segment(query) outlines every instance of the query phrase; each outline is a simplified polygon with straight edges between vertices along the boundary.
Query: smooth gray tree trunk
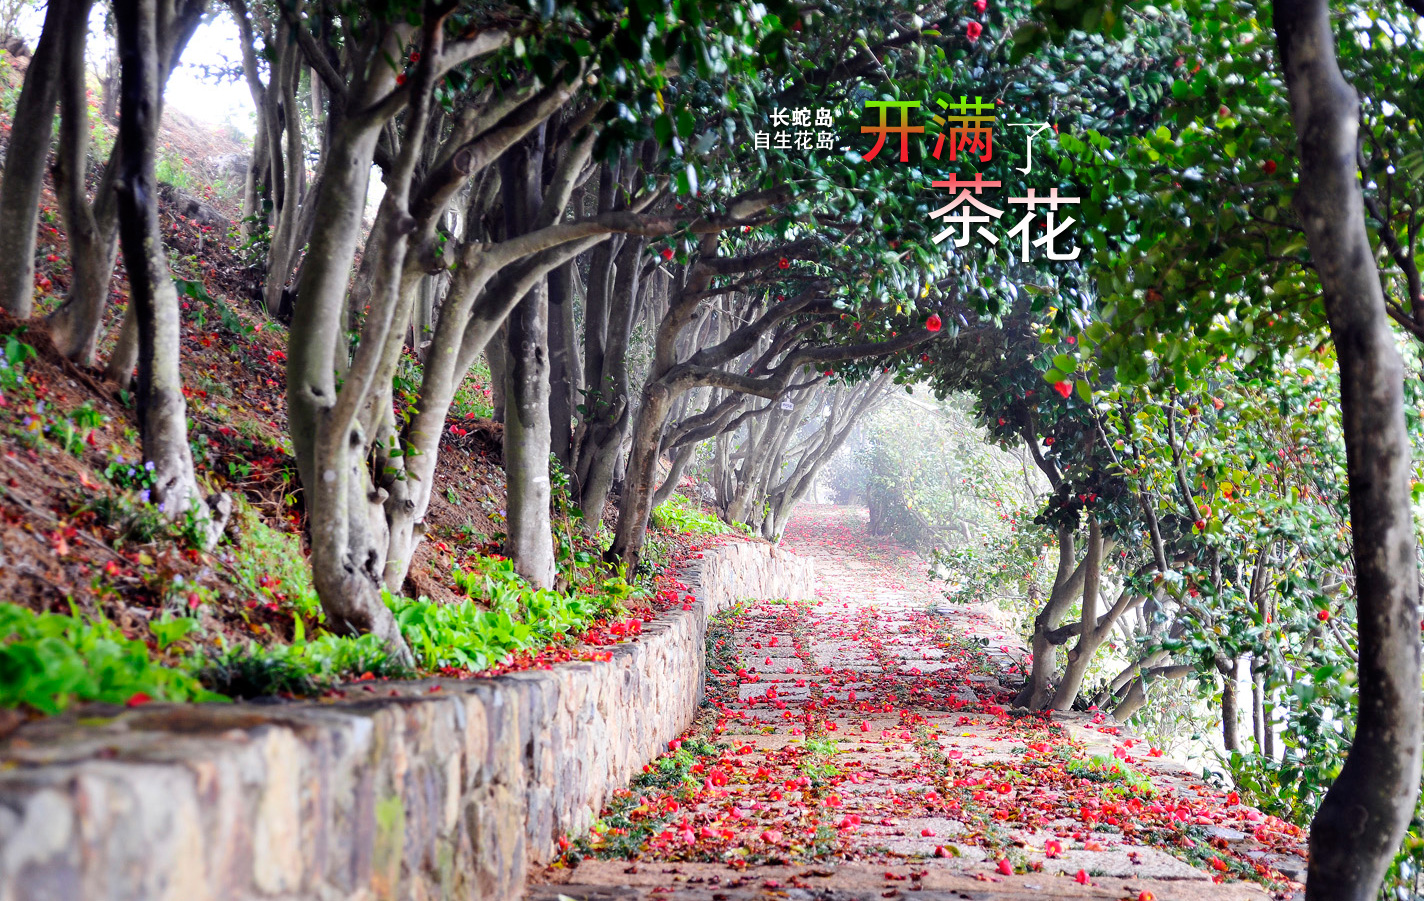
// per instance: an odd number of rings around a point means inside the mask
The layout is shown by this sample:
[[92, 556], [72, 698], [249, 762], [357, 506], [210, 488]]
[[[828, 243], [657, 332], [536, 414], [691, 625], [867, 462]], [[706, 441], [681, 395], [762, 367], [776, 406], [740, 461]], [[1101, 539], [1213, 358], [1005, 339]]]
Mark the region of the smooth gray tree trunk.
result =
[[55, 107], [58, 96], [62, 43], [67, 27], [86, 5], [84, 0], [50, 0], [39, 42], [27, 70], [16, 106], [0, 189], [0, 262], [0, 308], [18, 318], [28, 318], [33, 312], [35, 270], [34, 266], [37, 226], [45, 165], [49, 155]]
[[1312, 821], [1307, 889], [1308, 901], [1373, 901], [1410, 822], [1419, 790], [1421, 761], [1420, 645], [1416, 541], [1411, 504], [1411, 446], [1404, 415], [1403, 366], [1387, 316], [1379, 274], [1365, 221], [1357, 157], [1360, 101], [1336, 63], [1330, 4], [1324, 0], [1277, 0], [1273, 24], [1299, 146], [1300, 174], [1294, 204], [1306, 233], [1313, 268], [1319, 276], [1331, 336], [1339, 361], [1343, 434], [1346, 451], [1358, 618], [1358, 716], [1349, 756]]
[[[547, 288], [542, 280], [525, 295], [507, 321], [506, 405], [504, 439], [504, 462], [508, 498], [506, 550], [517, 571], [537, 587], [552, 588], [556, 574], [551, 516], [550, 451], [551, 447], [549, 361], [549, 309]], [[540, 126], [525, 142], [501, 158], [502, 179], [505, 186], [506, 237], [522, 234], [532, 225], [542, 199], [542, 160], [544, 153], [544, 126]]]
[[137, 407], [144, 459], [154, 465], [153, 497], [163, 513], [172, 520], [191, 519], [200, 531], [207, 546], [220, 536], [232, 502], [223, 494], [204, 502], [196, 480], [187, 436], [186, 411], [179, 360], [181, 323], [177, 293], [168, 270], [161, 237], [154, 172], [161, 103], [162, 72], [157, 0], [116, 4], [121, 83], [119, 142], [123, 161], [118, 190], [119, 234], [130, 284], [138, 349]]
[[[61, 128], [52, 173], [60, 213], [68, 236], [73, 275], [66, 300], [49, 318], [50, 333], [59, 351], [84, 366], [93, 363], [109, 280], [117, 250], [114, 216], [110, 215], [106, 234], [88, 200], [86, 186], [90, 126], [85, 83], [85, 47], [87, 36], [87, 16], [93, 0], [78, 0], [75, 19], [65, 21], [60, 46], [59, 83]], [[107, 201], [113, 213], [113, 178], [119, 145], [117, 141], [96, 191], [96, 206]]]

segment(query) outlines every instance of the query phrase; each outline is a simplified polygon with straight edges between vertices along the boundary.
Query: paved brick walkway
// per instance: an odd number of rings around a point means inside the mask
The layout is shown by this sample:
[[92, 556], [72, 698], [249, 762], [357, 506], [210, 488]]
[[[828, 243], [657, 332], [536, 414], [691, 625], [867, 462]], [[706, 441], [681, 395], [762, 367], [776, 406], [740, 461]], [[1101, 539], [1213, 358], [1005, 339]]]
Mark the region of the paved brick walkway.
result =
[[943, 603], [943, 593], [924, 579], [924, 562], [890, 542], [867, 535], [864, 510], [811, 506], [800, 511], [784, 541], [789, 550], [815, 558], [823, 595], [817, 603], [753, 602], [718, 625], [712, 636], [707, 712], [682, 741], [604, 811], [606, 828], [574, 846], [568, 863], [531, 874], [530, 901], [629, 899], [724, 901], [774, 897], [853, 901], [901, 897], [920, 899], [1258, 899], [1292, 897], [1301, 870], [1299, 830], [1238, 804], [1096, 714], [1036, 716], [1008, 709], [1027, 652], [990, 610]]

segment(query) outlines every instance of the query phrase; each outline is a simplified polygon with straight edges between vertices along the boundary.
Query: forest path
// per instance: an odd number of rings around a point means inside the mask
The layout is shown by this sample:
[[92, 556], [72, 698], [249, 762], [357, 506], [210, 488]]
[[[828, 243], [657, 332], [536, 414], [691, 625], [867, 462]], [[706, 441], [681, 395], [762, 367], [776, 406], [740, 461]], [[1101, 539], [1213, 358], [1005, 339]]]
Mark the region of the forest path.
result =
[[881, 898], [948, 899], [1263, 899], [1294, 894], [1281, 871], [1300, 879], [1300, 830], [1239, 804], [1096, 714], [1016, 715], [1009, 708], [1028, 653], [991, 610], [943, 602], [943, 590], [925, 580], [925, 562], [892, 542], [869, 535], [865, 512], [852, 507], [803, 506], [787, 531], [785, 547], [815, 559], [821, 597], [815, 602], [756, 601], [714, 623], [709, 638], [708, 709], [683, 739], [603, 811], [607, 829], [574, 846], [580, 862], [532, 873], [529, 900], [716, 901], [774, 898], [868, 901]]

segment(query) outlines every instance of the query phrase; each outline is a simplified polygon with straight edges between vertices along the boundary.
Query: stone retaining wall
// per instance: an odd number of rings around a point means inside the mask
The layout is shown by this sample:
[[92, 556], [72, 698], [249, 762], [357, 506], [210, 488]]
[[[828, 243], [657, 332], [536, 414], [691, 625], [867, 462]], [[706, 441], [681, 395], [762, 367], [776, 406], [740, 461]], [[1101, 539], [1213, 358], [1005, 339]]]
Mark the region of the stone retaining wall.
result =
[[811, 597], [814, 588], [811, 562], [761, 544], [740, 542], [708, 550], [685, 576], [700, 602], [648, 624], [637, 642], [615, 646], [608, 662], [582, 662], [484, 680], [366, 684], [381, 695], [332, 703], [155, 705], [128, 711], [90, 710], [28, 724], [0, 745], [0, 901], [39, 899], [217, 901], [244, 899], [467, 899], [515, 901], [522, 895], [527, 865], [553, 857], [558, 836], [585, 831], [608, 797], [691, 723], [701, 694], [706, 618], [743, 597]]

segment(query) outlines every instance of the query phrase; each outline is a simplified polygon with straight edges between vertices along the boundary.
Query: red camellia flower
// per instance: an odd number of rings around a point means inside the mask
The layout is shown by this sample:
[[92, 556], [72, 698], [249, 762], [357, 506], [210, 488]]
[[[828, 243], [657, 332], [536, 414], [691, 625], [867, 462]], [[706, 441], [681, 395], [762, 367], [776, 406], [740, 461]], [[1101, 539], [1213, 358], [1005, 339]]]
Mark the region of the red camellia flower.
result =
[[966, 35], [971, 42], [976, 42], [981, 35], [983, 30], [982, 25], [976, 21], [970, 21], [966, 27]]
[[421, 55], [419, 51], [412, 51], [409, 58], [412, 63], [417, 63], [420, 61]]
[[1008, 876], [1013, 874], [1013, 866], [1007, 858], [1001, 858], [998, 862], [998, 872], [1003, 875]]
[[664, 248], [661, 253], [665, 260], [670, 260], [674, 257], [674, 252], [672, 248]]
[[779, 258], [778, 267], [783, 270], [789, 268], [789, 262], [787, 258], [783, 257]]
[[397, 74], [395, 81], [397, 85], [404, 85], [406, 82], [406, 77], [404, 73]]
[[1060, 381], [1052, 385], [1053, 388], [1062, 398], [1067, 399], [1070, 395], [1072, 391], [1072, 383], [1067, 381]]
[[942, 322], [938, 314], [931, 314], [926, 321], [926, 327], [929, 332], [938, 332], [942, 326]]
[[1322, 610], [1317, 613], [1317, 617], [1319, 621], [1323, 622], [1327, 622], [1330, 618], [1330, 614], [1328, 610]]
[[1274, 174], [1277, 169], [1277, 163], [1273, 160], [1266, 160], [1263, 165], [1263, 171], [1267, 174]]
[[145, 692], [135, 692], [126, 702], [126, 706], [131, 707], [136, 707], [151, 702], [152, 698]]
[[987, 0], [975, 0], [974, 9], [980, 14], [984, 13], [987, 9], [988, 4]]

